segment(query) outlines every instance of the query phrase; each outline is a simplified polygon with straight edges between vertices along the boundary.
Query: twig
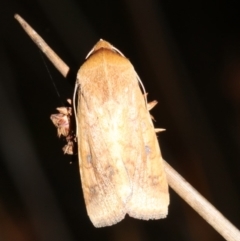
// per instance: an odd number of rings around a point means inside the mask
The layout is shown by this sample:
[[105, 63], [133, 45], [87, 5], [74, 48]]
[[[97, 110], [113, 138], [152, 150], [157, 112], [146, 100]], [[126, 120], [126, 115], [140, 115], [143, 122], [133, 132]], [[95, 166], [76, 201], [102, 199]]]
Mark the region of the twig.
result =
[[14, 16], [17, 21], [18, 21], [29, 36], [38, 47], [48, 58], [63, 76], [66, 77], [69, 71], [69, 68], [62, 60], [47, 44], [29, 24], [20, 16], [21, 15], [16, 14]]
[[[169, 185], [177, 194], [181, 197], [213, 227], [220, 234], [228, 241], [240, 241], [240, 231], [231, 223], [212, 205], [200, 194], [180, 175], [166, 162], [164, 161], [166, 173]], [[15, 17], [20, 24], [30, 37], [55, 66], [61, 73], [66, 78], [69, 68], [45, 42], [20, 16], [16, 13]]]
[[217, 231], [228, 241], [235, 241], [240, 240], [240, 231], [222, 215], [219, 211], [200, 194], [177, 172], [165, 161], [165, 170], [167, 177], [168, 182], [170, 187], [197, 212], [203, 218]]

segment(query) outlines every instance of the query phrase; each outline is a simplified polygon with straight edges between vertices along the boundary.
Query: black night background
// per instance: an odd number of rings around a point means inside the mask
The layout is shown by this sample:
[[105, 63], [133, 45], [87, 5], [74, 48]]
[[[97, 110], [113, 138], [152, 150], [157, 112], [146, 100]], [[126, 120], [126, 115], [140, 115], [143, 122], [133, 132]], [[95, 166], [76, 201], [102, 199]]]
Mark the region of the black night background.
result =
[[[142, 221], [127, 217], [120, 223], [111, 227], [97, 229], [93, 227], [87, 215], [83, 199], [77, 161], [70, 164], [72, 157], [63, 154], [61, 149], [65, 142], [57, 138], [56, 129], [50, 121], [50, 115], [56, 112], [55, 108], [61, 106], [67, 98], [72, 97], [74, 82], [77, 70], [95, 43], [101, 38], [107, 40], [122, 52], [132, 63], [145, 86], [149, 101], [157, 100], [158, 104], [151, 112], [156, 121], [154, 126], [168, 130], [158, 136], [164, 158], [224, 215], [237, 227], [240, 228], [240, 33], [240, 3], [236, 0], [202, 1], [174, 0], [114, 0], [0, 0], [0, 241], [34, 241], [120, 240], [143, 241], [157, 240], [178, 241], [220, 241], [225, 240], [175, 193], [170, 189], [171, 201], [168, 218], [157, 221]], [[39, 51], [14, 18], [15, 13], [20, 14], [44, 39], [71, 68], [71, 76], [66, 80]], [[54, 88], [53, 80], [57, 87], [60, 97]]]

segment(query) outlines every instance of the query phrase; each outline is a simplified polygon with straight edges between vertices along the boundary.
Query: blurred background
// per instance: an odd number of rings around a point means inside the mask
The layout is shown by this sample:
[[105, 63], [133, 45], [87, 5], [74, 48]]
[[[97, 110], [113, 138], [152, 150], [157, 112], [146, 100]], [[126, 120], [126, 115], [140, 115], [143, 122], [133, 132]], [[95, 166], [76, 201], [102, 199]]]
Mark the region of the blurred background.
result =
[[[156, 118], [155, 127], [168, 129], [159, 135], [163, 157], [236, 226], [240, 228], [240, 80], [240, 5], [238, 0], [206, 1], [170, 0], [80, 0], [0, 0], [0, 241], [31, 241], [122, 240], [143, 241], [157, 240], [180, 241], [220, 241], [224, 239], [178, 196], [170, 189], [171, 202], [167, 219], [149, 222], [127, 218], [120, 223], [111, 227], [97, 229], [93, 227], [86, 213], [79, 176], [78, 163], [68, 164], [74, 159], [62, 153], [63, 140], [57, 138], [56, 130], [48, 117], [56, 112], [55, 108], [63, 105], [65, 99], [72, 96], [74, 81], [77, 70], [94, 44], [101, 38], [110, 42], [130, 59], [143, 82], [148, 93], [148, 100], [158, 100], [158, 104], [151, 113]], [[71, 74], [67, 80], [62, 77], [52, 65], [40, 52], [13, 17], [18, 12], [45, 40], [71, 68]], [[52, 78], [61, 96], [54, 90]]]

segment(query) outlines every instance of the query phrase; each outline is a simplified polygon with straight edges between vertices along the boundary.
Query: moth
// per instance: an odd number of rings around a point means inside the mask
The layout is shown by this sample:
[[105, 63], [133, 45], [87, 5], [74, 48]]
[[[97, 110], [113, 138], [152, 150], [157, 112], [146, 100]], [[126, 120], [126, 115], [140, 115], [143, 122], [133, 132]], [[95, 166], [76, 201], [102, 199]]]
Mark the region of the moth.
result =
[[131, 63], [122, 53], [106, 41], [100, 40], [93, 48], [87, 56], [87, 60], [80, 68], [77, 74], [76, 88], [78, 97], [76, 115], [78, 146], [79, 163], [82, 186], [87, 212], [94, 226], [99, 227], [110, 226], [122, 220], [126, 214], [132, 217], [146, 220], [163, 218], [167, 216], [169, 201], [168, 186], [164, 170], [162, 158], [158, 142], [147, 104], [139, 85], [140, 80]]
[[[156, 106], [156, 101], [147, 103], [147, 95], [139, 78], [131, 63], [120, 51], [104, 40], [100, 40], [87, 55], [85, 63], [78, 70], [73, 102], [74, 112], [76, 120], [76, 132], [80, 173], [83, 192], [88, 216], [95, 227], [101, 227], [110, 226], [119, 222], [124, 218], [126, 214], [134, 218], [146, 220], [165, 218], [168, 213], [169, 198], [168, 187], [161, 154], [156, 134], [163, 129], [154, 129], [149, 110]], [[58, 132], [63, 130], [58, 125]], [[141, 90], [140, 85], [142, 86], [143, 92]]]

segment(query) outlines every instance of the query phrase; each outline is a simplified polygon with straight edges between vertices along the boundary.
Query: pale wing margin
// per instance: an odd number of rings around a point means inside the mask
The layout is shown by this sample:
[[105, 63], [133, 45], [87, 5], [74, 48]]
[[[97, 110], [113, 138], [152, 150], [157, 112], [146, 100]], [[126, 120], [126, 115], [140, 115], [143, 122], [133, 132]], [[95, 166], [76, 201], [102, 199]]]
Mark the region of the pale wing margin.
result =
[[127, 212], [130, 216], [135, 218], [148, 220], [151, 219], [158, 219], [166, 217], [168, 210], [169, 201], [168, 186], [165, 173], [161, 154], [157, 138], [155, 133], [153, 124], [149, 113], [147, 109], [145, 101], [141, 92], [139, 88], [135, 94], [138, 113], [139, 118], [137, 136], [134, 140], [138, 139], [143, 140], [142, 143], [137, 143], [140, 147], [141, 150], [144, 150], [138, 160], [135, 161], [135, 166], [134, 173], [132, 181], [133, 185], [133, 192], [131, 197], [128, 203]]

